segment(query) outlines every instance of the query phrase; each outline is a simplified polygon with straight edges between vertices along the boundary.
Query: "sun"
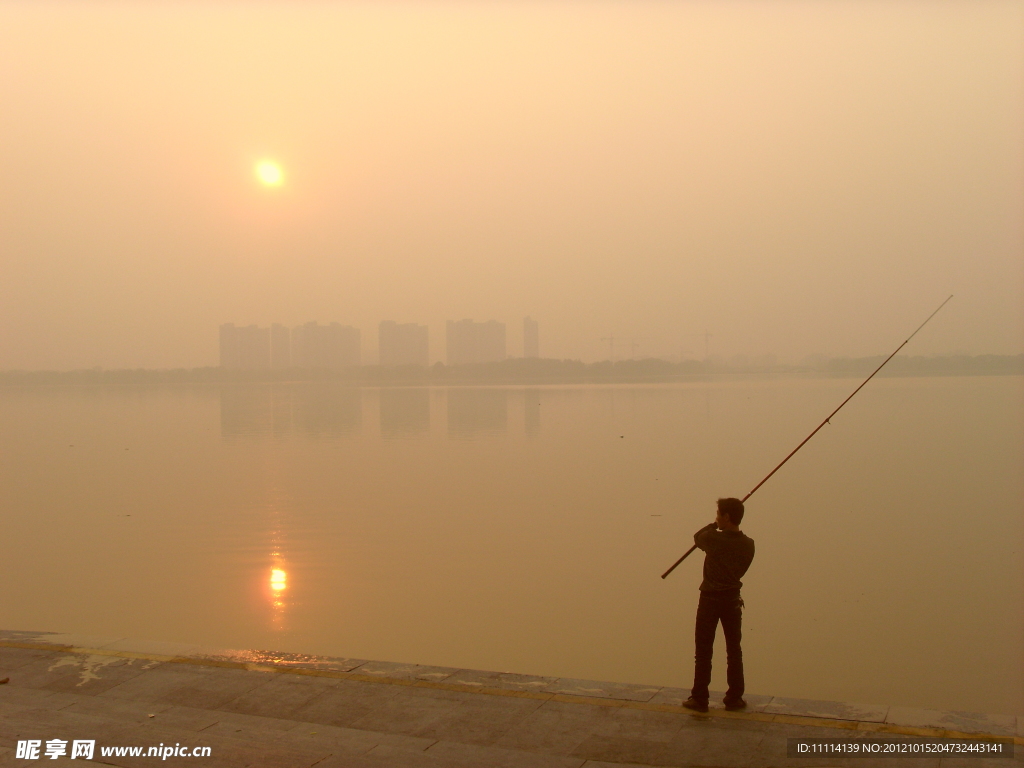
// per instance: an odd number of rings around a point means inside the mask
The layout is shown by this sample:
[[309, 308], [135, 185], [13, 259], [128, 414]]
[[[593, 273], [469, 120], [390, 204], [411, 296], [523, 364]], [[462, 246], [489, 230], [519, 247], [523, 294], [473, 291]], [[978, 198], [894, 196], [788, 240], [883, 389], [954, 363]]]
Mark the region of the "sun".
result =
[[281, 167], [275, 162], [268, 160], [262, 160], [256, 164], [256, 175], [260, 182], [266, 186], [280, 186], [283, 181], [283, 173]]

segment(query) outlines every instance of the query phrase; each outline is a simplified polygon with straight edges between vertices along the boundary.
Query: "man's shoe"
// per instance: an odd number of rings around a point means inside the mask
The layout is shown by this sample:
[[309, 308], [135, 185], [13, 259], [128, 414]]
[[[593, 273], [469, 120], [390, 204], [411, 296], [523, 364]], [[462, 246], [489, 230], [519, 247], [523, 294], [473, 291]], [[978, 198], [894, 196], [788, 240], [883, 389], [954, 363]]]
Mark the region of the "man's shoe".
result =
[[732, 699], [724, 698], [723, 702], [725, 710], [730, 711], [742, 710], [747, 707], [747, 703], [742, 698]]
[[682, 706], [693, 711], [705, 713], [708, 712], [708, 703], [705, 701], [701, 701], [695, 700], [692, 696], [683, 702]]

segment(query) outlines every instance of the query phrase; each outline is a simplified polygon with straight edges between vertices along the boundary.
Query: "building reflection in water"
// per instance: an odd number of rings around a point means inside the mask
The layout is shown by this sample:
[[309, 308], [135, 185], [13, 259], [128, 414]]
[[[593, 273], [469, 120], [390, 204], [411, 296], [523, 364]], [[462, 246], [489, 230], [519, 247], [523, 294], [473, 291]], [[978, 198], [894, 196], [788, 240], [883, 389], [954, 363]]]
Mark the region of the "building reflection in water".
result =
[[463, 437], [496, 432], [505, 432], [507, 425], [507, 408], [508, 390], [495, 388], [460, 388], [456, 387], [447, 389], [447, 418], [449, 435]]
[[523, 390], [524, 404], [524, 424], [525, 434], [529, 437], [535, 436], [539, 432], [540, 422], [540, 390], [530, 389]]
[[314, 437], [336, 437], [360, 431], [362, 419], [362, 394], [360, 389], [318, 382], [309, 384], [279, 385], [254, 384], [250, 385], [226, 386], [221, 389], [221, 435], [226, 438], [265, 437], [283, 437], [295, 431]]
[[413, 388], [381, 388], [380, 393], [380, 426], [382, 436], [387, 438], [400, 437], [429, 431], [430, 423], [430, 390], [426, 388]]
[[362, 414], [362, 392], [359, 388], [346, 387], [329, 384], [311, 384], [296, 387], [295, 421], [297, 429], [312, 437], [336, 437], [356, 432], [361, 428]]
[[220, 393], [221, 432], [223, 437], [235, 438], [272, 435], [285, 436], [291, 431], [293, 423], [293, 399], [290, 389], [270, 385], [224, 386]]

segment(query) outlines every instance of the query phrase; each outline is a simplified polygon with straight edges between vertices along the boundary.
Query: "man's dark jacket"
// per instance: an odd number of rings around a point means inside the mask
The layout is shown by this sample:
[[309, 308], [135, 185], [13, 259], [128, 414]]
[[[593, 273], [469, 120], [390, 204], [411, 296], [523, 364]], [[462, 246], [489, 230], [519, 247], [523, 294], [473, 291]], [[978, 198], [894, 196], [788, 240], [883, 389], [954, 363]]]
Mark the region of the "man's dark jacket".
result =
[[740, 531], [719, 531], [713, 522], [693, 535], [696, 546], [707, 553], [703, 569], [703, 581], [699, 589], [704, 593], [738, 592], [742, 585], [741, 579], [748, 569], [754, 556], [755, 549], [753, 540]]

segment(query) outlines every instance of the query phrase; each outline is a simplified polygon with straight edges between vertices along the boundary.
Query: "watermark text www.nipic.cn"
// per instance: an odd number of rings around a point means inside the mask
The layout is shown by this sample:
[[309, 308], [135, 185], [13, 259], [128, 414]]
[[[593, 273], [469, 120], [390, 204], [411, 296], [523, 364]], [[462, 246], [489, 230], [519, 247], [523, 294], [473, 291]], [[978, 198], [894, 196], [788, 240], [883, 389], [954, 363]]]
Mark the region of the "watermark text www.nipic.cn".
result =
[[[90, 760], [94, 759], [96, 748], [96, 740], [73, 740], [51, 739], [49, 740], [21, 740], [17, 742], [15, 758], [28, 760], [45, 759], [57, 759], [61, 757]], [[173, 746], [162, 743], [158, 746], [143, 747], [139, 746], [100, 746], [99, 751], [101, 757], [156, 757], [165, 760], [169, 757], [211, 757], [211, 747], [188, 747], [177, 743]]]

